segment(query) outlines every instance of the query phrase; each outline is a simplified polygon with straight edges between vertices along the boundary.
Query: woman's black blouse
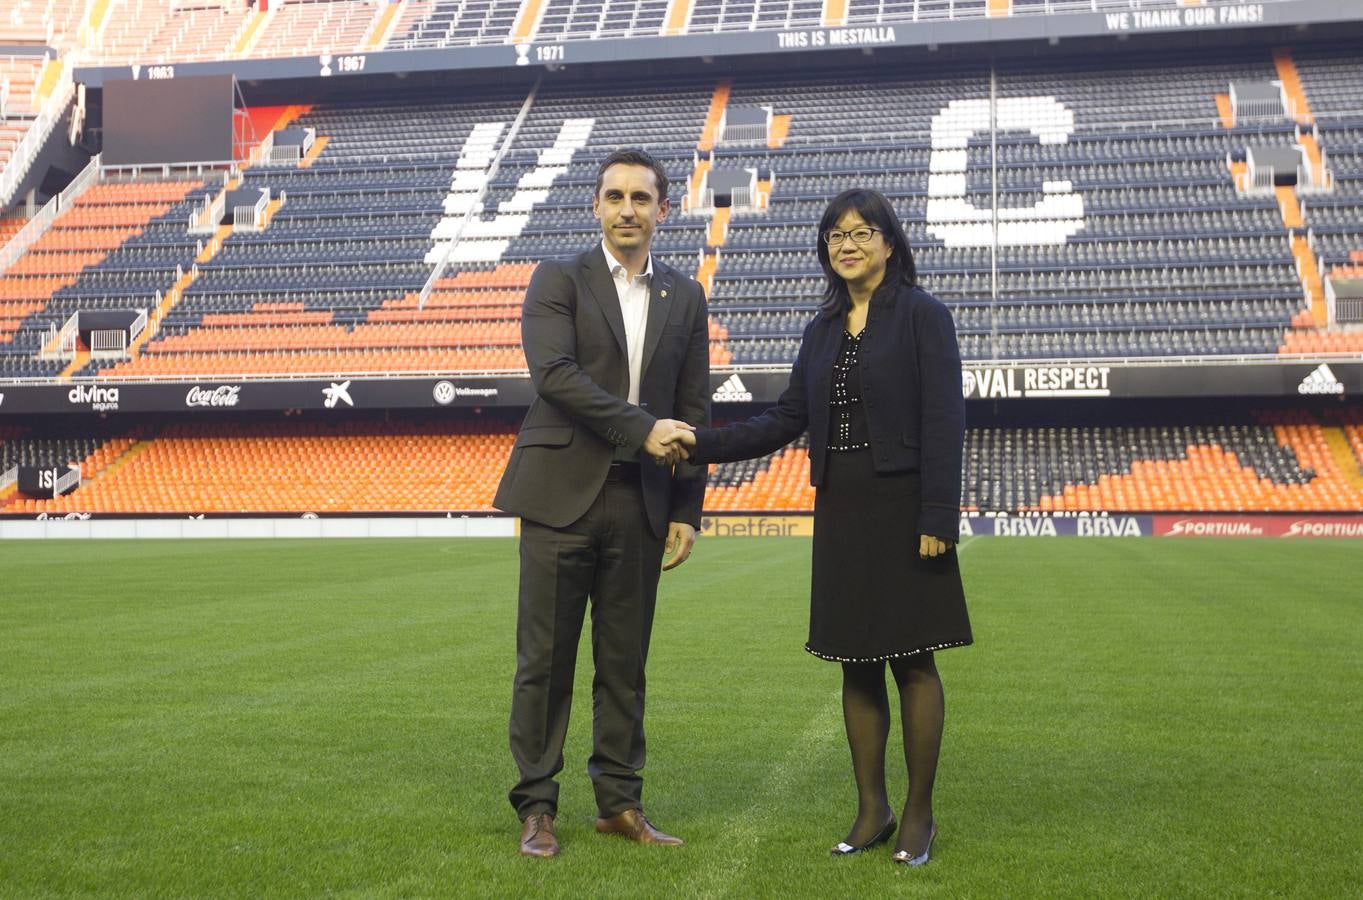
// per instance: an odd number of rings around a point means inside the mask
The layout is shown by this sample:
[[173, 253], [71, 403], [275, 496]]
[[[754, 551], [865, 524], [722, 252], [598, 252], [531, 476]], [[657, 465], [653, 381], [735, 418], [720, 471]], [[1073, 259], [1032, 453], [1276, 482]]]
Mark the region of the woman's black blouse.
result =
[[868, 449], [870, 445], [870, 436], [862, 397], [859, 358], [862, 339], [866, 333], [865, 328], [856, 336], [844, 330], [838, 354], [833, 365], [830, 400], [831, 413], [828, 451], [847, 451]]

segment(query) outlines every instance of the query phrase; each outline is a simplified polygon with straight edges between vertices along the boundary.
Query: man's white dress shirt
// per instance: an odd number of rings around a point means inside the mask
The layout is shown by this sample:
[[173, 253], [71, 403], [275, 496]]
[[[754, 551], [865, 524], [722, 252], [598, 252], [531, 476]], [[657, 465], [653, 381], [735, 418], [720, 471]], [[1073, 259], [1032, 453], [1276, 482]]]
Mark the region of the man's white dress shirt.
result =
[[628, 401], [635, 405], [639, 404], [643, 350], [650, 297], [650, 285], [653, 272], [652, 255], [649, 255], [644, 272], [631, 278], [626, 267], [613, 256], [603, 240], [602, 248], [616, 288], [624, 323], [630, 380], [629, 384]]

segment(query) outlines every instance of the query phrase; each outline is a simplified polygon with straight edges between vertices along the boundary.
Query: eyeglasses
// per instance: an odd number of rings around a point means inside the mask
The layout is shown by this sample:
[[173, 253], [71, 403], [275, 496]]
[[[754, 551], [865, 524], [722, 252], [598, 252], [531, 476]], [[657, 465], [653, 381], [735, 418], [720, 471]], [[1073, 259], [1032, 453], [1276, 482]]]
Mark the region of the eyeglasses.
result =
[[841, 244], [845, 239], [850, 238], [854, 243], [863, 244], [871, 240], [874, 234], [884, 232], [880, 229], [867, 226], [854, 229], [850, 231], [832, 230], [825, 231], [822, 235], [822, 239], [829, 245]]

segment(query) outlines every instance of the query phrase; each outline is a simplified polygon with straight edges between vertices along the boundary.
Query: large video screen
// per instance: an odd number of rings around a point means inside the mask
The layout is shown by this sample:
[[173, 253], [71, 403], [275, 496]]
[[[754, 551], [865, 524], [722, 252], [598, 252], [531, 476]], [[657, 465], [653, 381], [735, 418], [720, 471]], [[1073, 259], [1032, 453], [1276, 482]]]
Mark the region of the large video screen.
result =
[[103, 87], [103, 164], [116, 165], [225, 161], [233, 159], [233, 117], [236, 77], [229, 74], [184, 77], [156, 80], [123, 80], [106, 82]]

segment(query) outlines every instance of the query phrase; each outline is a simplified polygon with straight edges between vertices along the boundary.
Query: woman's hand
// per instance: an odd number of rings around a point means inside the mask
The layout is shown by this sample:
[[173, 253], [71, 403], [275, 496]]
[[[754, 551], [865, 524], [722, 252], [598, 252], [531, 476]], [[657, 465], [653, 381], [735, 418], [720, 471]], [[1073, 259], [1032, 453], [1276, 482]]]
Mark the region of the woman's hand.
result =
[[683, 459], [689, 459], [689, 450], [694, 449], [696, 442], [694, 427], [686, 423], [675, 420], [669, 420], [675, 428], [662, 442], [669, 447], [674, 447]]
[[945, 553], [953, 546], [953, 542], [943, 540], [932, 535], [922, 534], [920, 538], [920, 557], [925, 559], [934, 558]]
[[688, 458], [685, 447], [679, 445], [676, 434], [689, 434], [693, 426], [679, 420], [661, 418], [656, 420], [643, 445], [643, 449], [651, 456], [658, 465], [673, 465], [680, 460]]

